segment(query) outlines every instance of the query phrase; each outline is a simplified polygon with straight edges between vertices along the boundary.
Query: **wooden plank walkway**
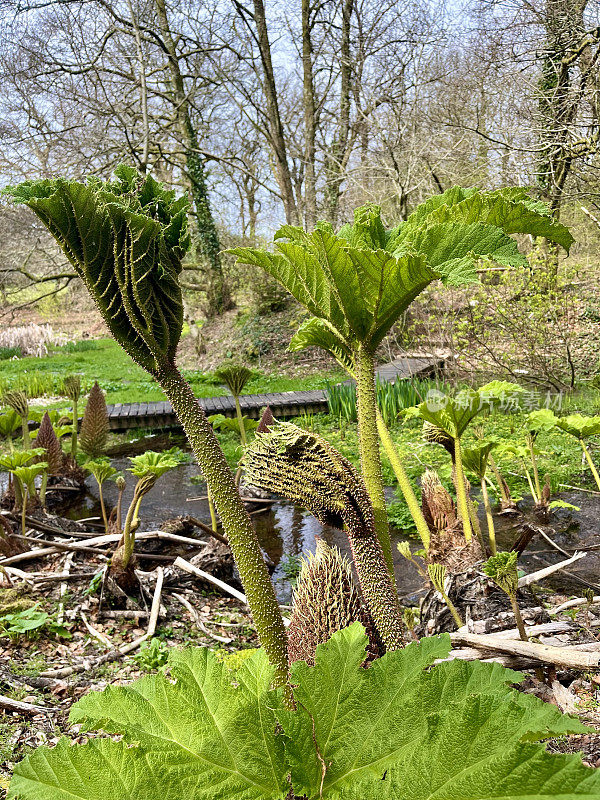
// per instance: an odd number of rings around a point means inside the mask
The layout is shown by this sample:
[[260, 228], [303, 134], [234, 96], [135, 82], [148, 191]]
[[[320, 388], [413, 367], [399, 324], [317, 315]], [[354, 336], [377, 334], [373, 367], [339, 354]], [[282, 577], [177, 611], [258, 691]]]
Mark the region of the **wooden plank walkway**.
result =
[[[265, 406], [269, 405], [275, 417], [295, 417], [305, 413], [320, 413], [328, 411], [327, 392], [323, 390], [314, 390], [239, 396], [242, 414], [258, 420]], [[110, 431], [122, 431], [133, 428], [152, 429], [176, 429], [181, 427], [169, 401], [108, 405]], [[380, 366], [377, 370], [378, 379], [393, 382], [414, 377], [427, 377], [443, 369], [444, 363], [442, 359], [407, 357], [400, 357], [391, 362]], [[198, 399], [199, 404], [203, 407], [207, 415], [222, 414], [228, 417], [234, 417], [236, 413], [233, 396], [219, 396]]]

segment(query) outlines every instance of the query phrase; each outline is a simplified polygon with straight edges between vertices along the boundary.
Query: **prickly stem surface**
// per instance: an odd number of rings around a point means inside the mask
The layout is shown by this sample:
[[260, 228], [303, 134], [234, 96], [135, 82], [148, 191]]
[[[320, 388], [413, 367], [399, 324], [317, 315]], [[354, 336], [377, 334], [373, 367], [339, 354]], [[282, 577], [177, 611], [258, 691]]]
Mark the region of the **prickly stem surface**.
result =
[[376, 418], [377, 407], [374, 360], [372, 355], [364, 346], [359, 345], [355, 354], [356, 372], [358, 427], [361, 469], [363, 477], [373, 508], [375, 531], [381, 546], [390, 577], [395, 584], [390, 533], [385, 500], [380, 449]]
[[233, 476], [211, 426], [188, 384], [175, 367], [171, 366], [158, 369], [155, 376], [172, 405], [183, 427], [208, 486], [232, 550], [240, 575], [260, 640], [271, 662], [277, 669], [276, 680], [281, 686], [287, 682], [288, 672], [287, 638], [283, 621], [273, 587], [253, 525], [236, 488]]
[[375, 626], [387, 650], [395, 650], [403, 646], [402, 617], [394, 584], [390, 577], [379, 540], [375, 532], [373, 509], [364, 482], [350, 463], [322, 438], [289, 423], [278, 423], [264, 433], [258, 433], [246, 452], [244, 462], [247, 480], [254, 486], [275, 492], [306, 507], [323, 523], [344, 529], [348, 536], [363, 597]]
[[462, 455], [460, 437], [455, 437], [455, 454], [456, 458], [455, 463], [457, 506], [460, 520], [461, 520], [466, 541], [470, 542], [472, 538], [472, 531], [467, 496], [465, 478], [462, 462]]
[[426, 551], [429, 549], [430, 539], [430, 531], [414, 491], [402, 463], [394, 442], [378, 408], [376, 414], [376, 421], [380, 439], [387, 455], [399, 485], [417, 529], [419, 535]]

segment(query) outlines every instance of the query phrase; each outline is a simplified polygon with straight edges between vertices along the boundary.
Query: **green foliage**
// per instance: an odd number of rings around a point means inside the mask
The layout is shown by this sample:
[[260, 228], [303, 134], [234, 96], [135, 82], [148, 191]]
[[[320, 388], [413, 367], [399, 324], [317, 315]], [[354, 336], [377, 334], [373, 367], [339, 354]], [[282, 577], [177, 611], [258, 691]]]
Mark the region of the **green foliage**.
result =
[[331, 225], [320, 222], [311, 234], [298, 227], [284, 225], [275, 235], [275, 253], [245, 247], [231, 250], [240, 263], [260, 266], [278, 280], [321, 324], [305, 323], [292, 346], [295, 350], [311, 344], [324, 347], [346, 366], [354, 348], [362, 342], [372, 353], [395, 322], [419, 293], [434, 280], [439, 278], [454, 286], [477, 281], [476, 264], [483, 257], [510, 267], [528, 263], [509, 234], [525, 232], [544, 236], [568, 249], [573, 240], [567, 229], [552, 219], [545, 210], [533, 206], [525, 191], [508, 189], [491, 192], [456, 187], [420, 205], [405, 222], [390, 231], [384, 227], [378, 206], [367, 205], [355, 210], [353, 225], [344, 225], [336, 236]]
[[146, 672], [161, 670], [166, 667], [168, 660], [169, 649], [166, 643], [158, 638], [154, 637], [147, 641], [143, 642], [138, 653], [133, 658], [137, 666], [142, 670]]
[[20, 426], [20, 416], [10, 407], [6, 412], [0, 415], [0, 437], [9, 439], [14, 431], [15, 432]]
[[172, 451], [167, 451], [159, 453], [154, 451], [146, 451], [145, 453], [129, 458], [132, 466], [129, 470], [132, 474], [139, 478], [145, 477], [151, 475], [159, 477], [169, 470], [178, 466], [182, 463], [182, 458]]
[[0, 456], [0, 469], [11, 472], [18, 468], [23, 467], [31, 463], [34, 459], [44, 456], [45, 452], [43, 448], [31, 448], [33, 449], [23, 450], [15, 449], [9, 453]]
[[142, 176], [131, 167], [121, 165], [116, 169], [113, 181], [103, 182], [91, 176], [86, 184], [63, 179], [31, 181], [4, 190], [16, 201], [28, 205], [48, 228], [87, 287], [115, 339], [138, 363], [151, 372], [174, 359], [183, 321], [183, 309], [178, 277], [182, 267], [181, 261], [189, 246], [186, 215], [187, 198], [176, 199], [174, 192], [167, 191], [150, 176]]
[[396, 529], [401, 530], [405, 534], [409, 535], [416, 532], [416, 527], [415, 522], [405, 502], [401, 500], [391, 502], [387, 506], [388, 518], [391, 526]]
[[484, 477], [486, 473], [488, 460], [491, 451], [496, 445], [496, 441], [490, 441], [479, 443], [475, 446], [470, 448], [463, 448], [461, 452], [463, 465], [466, 471], [473, 474], [481, 481]]
[[561, 430], [581, 440], [600, 434], [600, 416], [585, 416], [581, 414], [574, 414], [564, 417], [560, 417], [556, 419], [556, 426]]
[[[240, 428], [239, 419], [227, 417], [221, 414], [216, 414], [208, 417], [209, 422], [211, 423], [213, 427], [222, 430], [232, 431], [240, 435]], [[244, 428], [246, 433], [252, 433], [258, 426], [258, 421], [244, 416], [242, 417]]]
[[484, 573], [489, 577], [507, 594], [514, 597], [517, 591], [518, 577], [517, 563], [518, 555], [517, 551], [503, 551], [489, 558], [482, 568]]
[[111, 465], [110, 459], [105, 457], [94, 460], [90, 460], [85, 463], [85, 469], [93, 475], [99, 485], [101, 485], [108, 480], [115, 480], [118, 473], [118, 470]]
[[17, 347], [10, 347], [2, 346], [0, 349], [0, 360], [7, 360], [15, 358], [20, 358], [22, 354], [21, 348]]
[[46, 612], [38, 610], [39, 603], [31, 607], [21, 611], [3, 614], [0, 618], [0, 630], [13, 641], [23, 637], [29, 639], [37, 639], [43, 630], [51, 635], [69, 639], [72, 635], [65, 627], [57, 623], [54, 617]]
[[583, 765], [579, 756], [549, 754], [537, 740], [588, 730], [577, 720], [561, 714], [556, 707], [510, 688], [524, 677], [497, 664], [456, 660], [432, 667], [434, 660], [446, 658], [451, 646], [448, 635], [427, 639], [384, 656], [364, 669], [367, 639], [357, 622], [318, 648], [314, 668], [300, 661], [291, 667], [297, 708], [284, 707], [281, 694], [269, 690], [274, 671], [261, 650], [252, 654], [232, 673], [206, 648], [170, 652], [171, 680], [160, 674], [147, 676], [123, 688], [111, 687], [83, 698], [71, 710], [71, 722], [82, 724], [84, 730], [102, 730], [124, 738], [96, 738], [75, 747], [63, 738], [55, 748], [41, 747], [17, 766], [8, 794], [9, 800], [100, 800], [110, 797], [138, 800], [223, 800], [282, 800], [289, 794], [289, 773], [294, 794], [312, 800], [425, 799], [509, 798], [513, 800], [596, 800], [600, 791], [600, 773]]
[[255, 373], [244, 365], [232, 362], [222, 364], [214, 373], [214, 377], [218, 382], [226, 385], [234, 397], [238, 397], [242, 392], [245, 386]]
[[525, 391], [518, 385], [503, 381], [493, 381], [476, 390], [468, 388], [460, 391], [453, 397], [438, 391], [432, 391], [425, 401], [416, 406], [405, 410], [404, 415], [407, 419], [419, 418], [441, 430], [453, 439], [460, 438], [463, 434], [472, 420], [484, 411], [490, 411], [517, 397]]

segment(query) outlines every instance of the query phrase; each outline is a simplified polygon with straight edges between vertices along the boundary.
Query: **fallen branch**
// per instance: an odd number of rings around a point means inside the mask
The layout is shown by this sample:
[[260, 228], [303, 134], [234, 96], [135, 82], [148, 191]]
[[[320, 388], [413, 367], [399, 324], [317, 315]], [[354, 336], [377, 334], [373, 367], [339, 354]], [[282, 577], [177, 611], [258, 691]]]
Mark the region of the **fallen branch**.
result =
[[0, 707], [8, 711], [31, 714], [48, 713], [54, 713], [59, 709], [36, 705], [4, 696], [0, 694]]
[[233, 587], [208, 573], [200, 569], [194, 565], [178, 556], [174, 562], [173, 566], [211, 583], [240, 601], [247, 605], [247, 599], [245, 595]]
[[164, 571], [160, 567], [156, 569], [157, 577], [147, 632], [142, 636], [104, 654], [93, 662], [87, 661], [78, 665], [54, 670], [49, 670], [39, 674], [40, 678], [64, 678], [74, 674], [94, 669], [104, 664], [118, 660], [136, 649], [145, 641], [154, 635], [160, 610], [160, 605], [164, 576]]
[[472, 634], [458, 631], [450, 634], [452, 645], [464, 645], [481, 650], [498, 651], [509, 655], [526, 657], [542, 663], [546, 663], [573, 669], [587, 670], [599, 668], [600, 662], [600, 654], [592, 652], [586, 652], [566, 647], [557, 647], [517, 640], [509, 640], [493, 634]]
[[114, 646], [110, 639], [106, 635], [99, 631], [93, 626], [89, 622], [84, 612], [80, 610], [80, 615], [88, 632], [95, 638], [102, 643], [108, 646], [112, 649]]
[[172, 596], [180, 602], [189, 613], [192, 618], [192, 620], [196, 625], [204, 634], [218, 642], [226, 644], [231, 643], [234, 639], [220, 636], [212, 632], [205, 626], [196, 610], [190, 602], [183, 596], [174, 592]]
[[183, 519], [213, 537], [217, 540], [224, 544], [228, 545], [228, 539], [222, 534], [217, 531], [214, 531], [212, 528], [195, 517], [191, 516], [188, 516]]
[[[245, 595], [226, 583], [179, 557], [174, 560], [173, 566], [182, 569], [188, 573], [207, 581], [213, 584], [225, 592], [247, 605], [247, 600]], [[289, 620], [284, 617], [283, 620], [285, 627], [289, 626]]]
[[522, 588], [537, 582], [587, 556], [587, 552], [576, 552], [573, 556], [568, 559], [553, 565], [549, 566], [525, 576], [519, 579], [517, 587]]
[[[575, 598], [567, 601], [552, 609], [548, 609], [548, 613], [553, 616], [556, 615], [565, 610], [587, 604], [589, 603], [588, 599], [583, 597], [579, 598]], [[600, 603], [600, 596], [594, 596], [590, 604]]]

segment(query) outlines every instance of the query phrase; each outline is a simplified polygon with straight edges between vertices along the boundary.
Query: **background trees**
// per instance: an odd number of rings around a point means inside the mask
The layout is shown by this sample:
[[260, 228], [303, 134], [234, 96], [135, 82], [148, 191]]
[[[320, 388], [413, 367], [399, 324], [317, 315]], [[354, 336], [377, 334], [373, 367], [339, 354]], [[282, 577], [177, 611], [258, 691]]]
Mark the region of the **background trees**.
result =
[[[533, 184], [558, 217], [565, 207], [598, 213], [598, 156], [600, 68], [600, 10], [588, 0], [473, 0], [464, 7], [412, 0], [298, 0], [296, 4], [259, 0], [210, 0], [200, 6], [190, 0], [100, 0], [63, 2], [4, 0], [0, 50], [0, 168], [3, 182], [65, 173], [76, 178], [91, 171], [105, 178], [119, 161], [127, 161], [190, 194], [194, 245], [185, 266], [184, 286], [196, 292], [208, 317], [231, 306], [229, 266], [219, 254], [234, 232], [252, 243], [284, 221], [311, 225], [319, 218], [339, 223], [348, 219], [350, 209], [370, 199], [379, 201], [389, 218], [404, 218], [423, 197], [458, 182], [493, 187], [504, 184]], [[63, 275], [60, 282], [47, 281], [53, 291], [68, 281], [69, 270], [48, 260], [39, 231], [29, 228], [26, 237], [40, 245], [24, 247], [17, 212], [2, 208], [4, 284]]]

